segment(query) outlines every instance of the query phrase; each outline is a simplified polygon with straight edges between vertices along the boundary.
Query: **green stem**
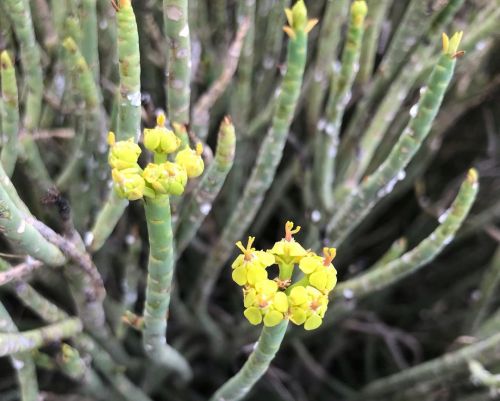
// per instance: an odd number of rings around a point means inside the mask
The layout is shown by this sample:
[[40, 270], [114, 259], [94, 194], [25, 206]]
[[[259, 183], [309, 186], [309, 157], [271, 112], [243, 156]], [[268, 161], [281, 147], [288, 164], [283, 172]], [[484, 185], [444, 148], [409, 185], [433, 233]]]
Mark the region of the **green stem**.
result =
[[[11, 362], [13, 367], [16, 372], [17, 380], [19, 385], [21, 396], [21, 401], [39, 401], [39, 390], [34, 361], [29, 352], [11, 354]], [[0, 332], [8, 332], [17, 333], [18, 330], [8, 312], [1, 302], [0, 305]]]
[[461, 371], [467, 370], [467, 362], [473, 359], [485, 364], [495, 361], [500, 343], [500, 334], [497, 333], [491, 337], [477, 342], [453, 352], [450, 352], [440, 357], [413, 367], [404, 370], [389, 377], [377, 380], [371, 383], [364, 389], [362, 394], [366, 397], [371, 397], [378, 396], [392, 392], [398, 391], [402, 388], [427, 382], [444, 380], [449, 377]]
[[294, 38], [289, 40], [287, 59], [288, 68], [282, 83], [277, 105], [271, 127], [264, 139], [259, 151], [257, 159], [242, 196], [235, 211], [231, 215], [226, 224], [217, 245], [213, 249], [200, 275], [196, 291], [200, 307], [204, 308], [208, 304], [207, 300], [211, 292], [223, 264], [227, 260], [234, 248], [233, 242], [235, 238], [241, 238], [249, 227], [258, 211], [264, 199], [264, 195], [271, 185], [282, 156], [288, 133], [298, 100], [305, 66], [307, 51], [307, 33], [302, 30], [296, 30]]
[[18, 154], [17, 138], [19, 130], [19, 115], [18, 92], [15, 70], [8, 53], [5, 50], [1, 55], [0, 67], [1, 69], [1, 87], [2, 91], [1, 108], [1, 125], [3, 138], [2, 139], [2, 147], [0, 159], [7, 175], [10, 177], [13, 173]]
[[423, 92], [417, 106], [411, 111], [412, 117], [399, 139], [386, 159], [376, 171], [361, 183], [358, 190], [348, 195], [339, 211], [333, 217], [327, 225], [327, 234], [329, 238], [334, 238], [335, 244], [340, 244], [346, 237], [361, 221], [373, 207], [376, 202], [391, 192], [397, 181], [404, 178], [404, 170], [413, 157], [428, 134], [441, 105], [446, 91], [453, 75], [456, 59], [446, 54], [442, 54], [431, 74], [426, 88]]
[[431, 261], [451, 242], [467, 215], [476, 197], [478, 189], [477, 174], [471, 169], [450, 209], [446, 212], [444, 221], [438, 226], [434, 232], [417, 246], [400, 257], [376, 269], [372, 269], [358, 277], [352, 279], [338, 284], [332, 293], [341, 296], [348, 290], [351, 297], [359, 298], [366, 295], [386, 287], [391, 284], [410, 274]]
[[118, 123], [118, 127], [116, 137], [118, 141], [130, 138], [138, 138], [140, 133], [141, 113], [140, 57], [138, 31], [134, 11], [129, 1], [122, 1], [117, 14], [118, 38], [117, 37], [118, 47], [120, 86], [120, 103]]
[[351, 10], [351, 15], [346, 43], [342, 54], [341, 69], [337, 80], [332, 84], [325, 113], [325, 127], [319, 127], [316, 137], [315, 161], [317, 176], [319, 180], [319, 195], [325, 210], [331, 210], [333, 203], [333, 183], [335, 175], [335, 163], [342, 120], [344, 113], [351, 96], [351, 90], [354, 80], [359, 69], [359, 62], [361, 47], [364, 31], [364, 20], [366, 13], [366, 3], [362, 1], [354, 1]]
[[169, 44], [167, 54], [167, 75], [168, 79], [167, 88], [167, 101], [168, 115], [171, 121], [180, 124], [189, 124], [191, 65], [191, 48], [189, 27], [188, 20], [188, 0], [163, 0], [163, 8], [165, 31], [165, 35]]
[[233, 163], [236, 141], [236, 137], [234, 127], [229, 119], [225, 118], [221, 124], [219, 131], [215, 159], [205, 172], [201, 180], [191, 196], [189, 203], [183, 208], [179, 222], [177, 233], [177, 254], [180, 255], [187, 246], [210, 211], [213, 203], [224, 183]]
[[161, 196], [154, 199], [147, 199], [145, 203], [145, 209], [148, 231], [150, 251], [148, 265], [148, 272], [145, 303], [143, 317], [144, 321], [143, 338], [144, 349], [149, 358], [179, 373], [187, 380], [191, 377], [190, 367], [185, 359], [175, 350], [167, 345], [166, 338], [167, 320], [174, 267], [173, 243], [172, 236], [170, 204], [168, 196]]
[[64, 338], [72, 337], [81, 332], [83, 327], [79, 318], [71, 318], [41, 328], [13, 334], [11, 333], [0, 333], [0, 356], [10, 355], [20, 352], [30, 351], [38, 348], [51, 342], [59, 341]]
[[252, 388], [255, 384], [267, 370], [271, 362], [274, 358], [280, 347], [288, 326], [288, 321], [284, 320], [274, 327], [263, 327], [261, 334], [253, 352], [240, 370], [218, 390], [215, 393], [210, 399], [210, 401], [237, 401], [242, 399]]

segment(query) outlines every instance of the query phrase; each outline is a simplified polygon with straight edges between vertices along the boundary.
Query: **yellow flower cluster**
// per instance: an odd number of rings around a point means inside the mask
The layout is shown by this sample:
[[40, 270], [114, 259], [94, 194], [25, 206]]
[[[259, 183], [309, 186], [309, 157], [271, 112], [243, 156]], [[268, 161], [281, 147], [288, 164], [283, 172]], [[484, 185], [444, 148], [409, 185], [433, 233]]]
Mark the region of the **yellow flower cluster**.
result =
[[[154, 163], [149, 163], [144, 170], [139, 166], [138, 161], [142, 149], [130, 139], [116, 142], [114, 134], [110, 132], [108, 138], [110, 149], [108, 161], [112, 169], [112, 177], [118, 196], [132, 200], [136, 200], [145, 197], [153, 198], [164, 195], [181, 195], [184, 191], [188, 178], [194, 178], [200, 176], [204, 169], [204, 163], [201, 155], [203, 151], [202, 145], [198, 142], [195, 151], [188, 146], [180, 150], [181, 141], [175, 133], [165, 127], [165, 115], [159, 114], [156, 127], [151, 129], [144, 129], [144, 146], [154, 154]], [[168, 155], [177, 152], [173, 161], [167, 161]]]
[[[244, 315], [251, 324], [257, 325], [263, 322], [265, 326], [272, 327], [287, 319], [298, 325], [304, 325], [305, 330], [313, 330], [320, 326], [328, 305], [328, 295], [337, 283], [336, 272], [332, 262], [336, 254], [335, 248], [324, 248], [322, 257], [309, 250], [304, 249], [292, 236], [300, 231], [300, 227], [294, 228], [293, 222], [287, 222], [285, 226], [285, 238], [275, 243], [271, 249], [265, 251], [253, 249], [254, 237], [249, 237], [246, 248], [239, 240], [236, 245], [242, 252], [234, 261], [232, 265], [232, 278], [239, 285], [243, 287], [244, 303], [245, 310]], [[279, 276], [273, 279], [269, 279], [267, 267], [277, 263], [279, 270]], [[298, 277], [293, 284], [295, 264], [299, 267], [302, 277]]]

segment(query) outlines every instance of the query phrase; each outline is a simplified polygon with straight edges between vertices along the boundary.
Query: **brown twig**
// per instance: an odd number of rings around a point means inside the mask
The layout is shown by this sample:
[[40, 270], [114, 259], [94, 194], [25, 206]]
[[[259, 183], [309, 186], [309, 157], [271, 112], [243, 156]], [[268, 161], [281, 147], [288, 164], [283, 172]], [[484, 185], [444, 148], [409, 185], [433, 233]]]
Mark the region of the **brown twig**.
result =
[[43, 266], [42, 262], [32, 259], [30, 259], [23, 263], [17, 265], [6, 271], [0, 273], [0, 286], [4, 285], [12, 281], [16, 281], [21, 279], [25, 277], [37, 269]]
[[241, 24], [234, 40], [228, 50], [224, 64], [223, 62], [224, 68], [221, 74], [216, 81], [214, 81], [207, 91], [199, 98], [193, 108], [193, 122], [195, 126], [199, 126], [206, 125], [209, 119], [209, 112], [212, 107], [224, 92], [228, 86], [236, 70], [241, 53], [244, 40], [250, 26], [250, 22], [247, 17]]

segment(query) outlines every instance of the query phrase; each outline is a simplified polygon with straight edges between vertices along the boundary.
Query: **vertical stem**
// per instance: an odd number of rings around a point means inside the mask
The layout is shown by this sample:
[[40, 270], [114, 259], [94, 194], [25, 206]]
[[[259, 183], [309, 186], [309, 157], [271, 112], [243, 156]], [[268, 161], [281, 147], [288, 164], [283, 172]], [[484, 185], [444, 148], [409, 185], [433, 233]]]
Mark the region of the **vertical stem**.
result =
[[288, 320], [284, 320], [274, 327], [263, 327], [261, 334], [253, 352], [238, 373], [237, 373], [220, 388], [210, 399], [210, 401], [238, 401], [244, 397], [267, 370], [270, 364], [280, 347], [288, 326]]
[[[39, 391], [37, 378], [35, 369], [35, 365], [29, 352], [24, 352], [22, 353], [18, 353], [11, 355], [11, 362], [16, 372], [18, 382], [21, 394], [21, 401], [38, 401], [39, 397]], [[0, 303], [0, 332], [8, 332], [17, 333], [17, 328], [2, 303]]]
[[183, 124], [189, 123], [190, 94], [191, 62], [191, 53], [190, 34], [188, 22], [188, 0], [163, 0], [163, 4], [165, 32], [168, 41], [167, 58], [167, 108], [169, 117], [172, 122]]
[[146, 295], [143, 317], [144, 318], [143, 341], [145, 351], [149, 358], [180, 373], [186, 380], [191, 377], [190, 367], [181, 355], [167, 344], [166, 340], [167, 320], [174, 267], [173, 243], [172, 234], [170, 205], [168, 196], [160, 196], [154, 199], [147, 199], [145, 203], [145, 209], [149, 240], [150, 252], [149, 256]]

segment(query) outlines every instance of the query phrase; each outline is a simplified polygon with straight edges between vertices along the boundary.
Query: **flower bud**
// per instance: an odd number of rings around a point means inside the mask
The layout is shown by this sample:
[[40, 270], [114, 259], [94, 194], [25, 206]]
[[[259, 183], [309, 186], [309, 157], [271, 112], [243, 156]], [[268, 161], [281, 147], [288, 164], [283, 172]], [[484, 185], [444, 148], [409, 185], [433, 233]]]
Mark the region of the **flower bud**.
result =
[[129, 200], [137, 200], [143, 197], [145, 192], [146, 186], [145, 182], [139, 172], [135, 168], [119, 170], [115, 168], [112, 171], [112, 178], [115, 184], [115, 189], [120, 197], [125, 198]]
[[201, 154], [203, 150], [201, 144], [198, 144], [196, 151], [188, 147], [182, 150], [176, 155], [175, 162], [180, 165], [184, 167], [186, 171], [189, 178], [194, 178], [199, 176], [203, 173], [204, 167], [204, 163]]

